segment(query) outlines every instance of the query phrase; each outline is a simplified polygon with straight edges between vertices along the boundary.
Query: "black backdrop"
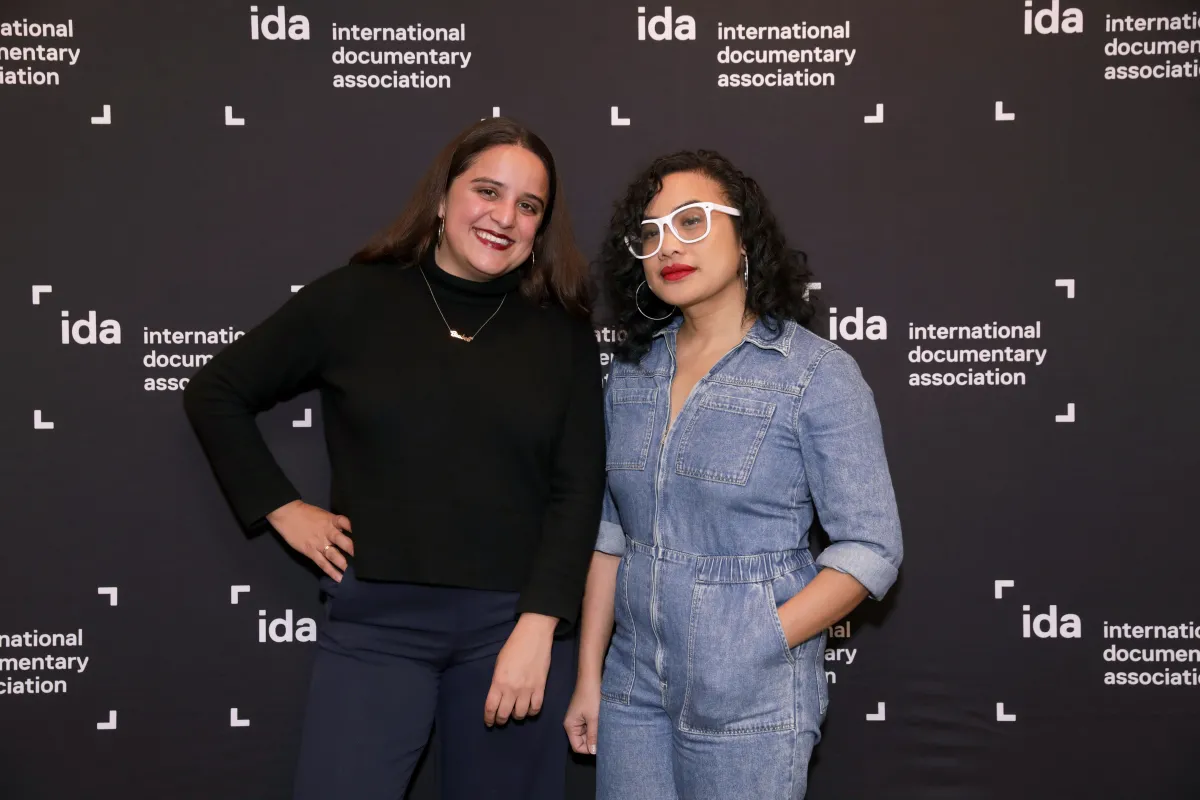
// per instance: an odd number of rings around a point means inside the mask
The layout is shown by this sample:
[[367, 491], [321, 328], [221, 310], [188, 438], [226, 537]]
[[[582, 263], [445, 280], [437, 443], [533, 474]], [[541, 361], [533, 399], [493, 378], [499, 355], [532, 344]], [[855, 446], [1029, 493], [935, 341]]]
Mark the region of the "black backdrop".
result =
[[[0, 797], [286, 798], [319, 608], [313, 575], [269, 536], [248, 542], [238, 531], [183, 417], [179, 387], [201, 357], [221, 348], [221, 331], [245, 331], [307, 281], [339, 264], [396, 213], [436, 149], [471, 120], [501, 112], [533, 125], [556, 151], [581, 244], [594, 255], [613, 202], [635, 169], [657, 153], [684, 147], [719, 148], [764, 185], [793, 243], [808, 251], [830, 319], [821, 325], [859, 360], [880, 406], [907, 542], [901, 581], [885, 603], [865, 605], [830, 641], [831, 712], [812, 772], [811, 798], [1197, 798], [1198, 542], [1194, 522], [1198, 376], [1194, 297], [1200, 288], [1199, 6], [1168, 0], [814, 0], [808, 2], [684, 0], [665, 6], [537, 0], [400, 5], [369, 0], [287, 2], [285, 39], [273, 3], [8, 1], [0, 15], [3, 294], [5, 543], [0, 562]], [[309, 395], [264, 414], [260, 423], [276, 454], [310, 501], [325, 504], [327, 479], [318, 409]], [[465, 31], [465, 41], [334, 41], [335, 26], [416, 27]], [[453, 65], [338, 65], [339, 51], [459, 53]], [[414, 72], [441, 88], [336, 87]], [[591, 796], [592, 767], [580, 758], [569, 774], [573, 798]], [[781, 52], [783, 63], [725, 64], [733, 51]], [[804, 39], [746, 39], [759, 26], [784, 26]], [[411, 794], [431, 798], [437, 778], [431, 762]], [[175, 341], [174, 331], [208, 331], [199, 344]]]

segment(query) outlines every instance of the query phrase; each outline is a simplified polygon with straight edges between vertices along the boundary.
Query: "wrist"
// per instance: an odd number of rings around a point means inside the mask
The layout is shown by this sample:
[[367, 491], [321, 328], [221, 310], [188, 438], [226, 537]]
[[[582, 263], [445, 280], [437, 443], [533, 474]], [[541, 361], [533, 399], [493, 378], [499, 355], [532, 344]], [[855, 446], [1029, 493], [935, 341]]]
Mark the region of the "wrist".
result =
[[293, 509], [303, 505], [303, 501], [299, 499], [289, 502], [265, 515], [265, 519], [272, 524]]
[[517, 625], [523, 629], [543, 635], [552, 636], [557, 627], [560, 618], [532, 612], [525, 612], [519, 615]]
[[798, 630], [795, 609], [794, 607], [789, 608], [790, 603], [786, 603], [778, 608], [778, 612], [785, 639], [789, 647], [796, 647], [800, 642], [805, 641], [807, 637], [802, 635], [803, 631]]
[[578, 667], [577, 672], [577, 683], [587, 685], [599, 685], [602, 680], [602, 665], [597, 665], [585, 664], [581, 662]]

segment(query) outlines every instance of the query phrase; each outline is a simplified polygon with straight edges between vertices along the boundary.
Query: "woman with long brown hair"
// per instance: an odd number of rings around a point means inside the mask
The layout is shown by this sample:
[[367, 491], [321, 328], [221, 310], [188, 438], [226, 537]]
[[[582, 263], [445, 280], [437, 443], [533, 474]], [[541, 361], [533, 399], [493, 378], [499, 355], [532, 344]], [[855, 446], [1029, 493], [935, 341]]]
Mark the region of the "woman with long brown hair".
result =
[[[286, 304], [199, 370], [185, 390], [186, 412], [240, 523], [250, 532], [271, 530], [322, 569], [328, 607], [319, 635], [293, 796], [306, 799], [402, 797], [435, 720], [440, 733], [443, 798], [562, 798], [567, 751], [559, 726], [575, 680], [572, 637], [599, 517], [604, 486], [604, 429], [599, 351], [588, 317], [587, 263], [575, 247], [554, 159], [545, 144], [527, 128], [503, 118], [482, 120], [462, 132], [435, 158], [398, 220], [341, 266], [302, 287]], [[273, 458], [256, 426], [255, 415], [306, 390], [319, 390], [332, 478], [330, 511], [305, 502]]]

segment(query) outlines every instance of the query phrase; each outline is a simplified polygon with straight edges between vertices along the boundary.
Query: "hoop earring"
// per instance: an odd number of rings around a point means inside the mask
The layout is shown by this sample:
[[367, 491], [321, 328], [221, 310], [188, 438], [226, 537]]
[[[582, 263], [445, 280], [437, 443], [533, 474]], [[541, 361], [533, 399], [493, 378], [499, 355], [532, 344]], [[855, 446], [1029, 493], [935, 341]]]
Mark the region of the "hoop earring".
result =
[[531, 261], [531, 268], [536, 265], [536, 253], [531, 249], [530, 259]]
[[437, 237], [436, 245], [440, 246], [444, 231], [444, 217], [439, 217], [440, 222]]
[[748, 290], [749, 273], [749, 269], [748, 254], [744, 254], [745, 265], [744, 272], [744, 282]]
[[638, 294], [641, 288], [646, 285], [646, 281], [642, 281], [641, 283], [635, 291], [635, 306], [639, 312], [648, 319], [655, 321], [666, 319], [674, 314], [677, 307], [673, 306], [671, 311], [663, 317], [652, 317], [645, 313], [641, 308], [638, 299]]

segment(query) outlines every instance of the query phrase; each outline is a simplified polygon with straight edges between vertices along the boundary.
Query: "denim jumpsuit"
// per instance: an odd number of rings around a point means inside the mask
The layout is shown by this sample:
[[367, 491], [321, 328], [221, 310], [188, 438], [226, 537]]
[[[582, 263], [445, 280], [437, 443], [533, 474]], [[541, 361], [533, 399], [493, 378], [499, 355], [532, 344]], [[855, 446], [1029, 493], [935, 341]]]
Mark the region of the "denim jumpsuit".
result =
[[[604, 667], [598, 738], [597, 798], [604, 800], [722, 799], [800, 800], [806, 793], [809, 757], [820, 737], [829, 699], [824, 664], [825, 630], [789, 650], [777, 610], [826, 567], [850, 574], [878, 600], [893, 586], [902, 557], [901, 530], [873, 395], [853, 358], [836, 345], [788, 320], [767, 325], [762, 320], [696, 384], [668, 431], [678, 317], [656, 334], [650, 351], [637, 363], [614, 361], [605, 395], [608, 485], [596, 549], [620, 556], [614, 606], [615, 629]], [[808, 548], [808, 532], [816, 514], [832, 541], [815, 562]]]

